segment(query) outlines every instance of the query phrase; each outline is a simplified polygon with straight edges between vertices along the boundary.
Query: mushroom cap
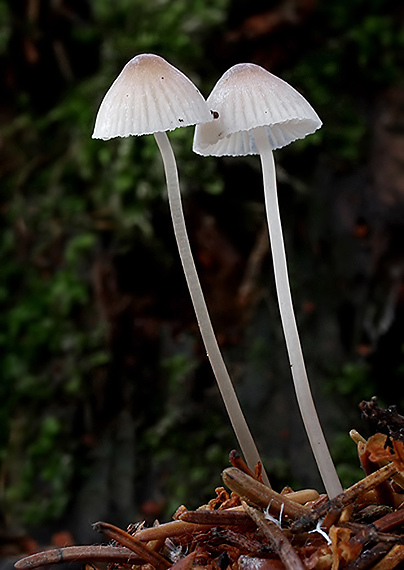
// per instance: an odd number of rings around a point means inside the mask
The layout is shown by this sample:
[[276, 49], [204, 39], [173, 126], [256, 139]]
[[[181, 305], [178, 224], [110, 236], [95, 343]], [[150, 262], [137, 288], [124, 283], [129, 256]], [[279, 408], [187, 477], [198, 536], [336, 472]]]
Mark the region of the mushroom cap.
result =
[[208, 105], [214, 117], [213, 121], [196, 127], [193, 149], [197, 154], [218, 156], [227, 155], [232, 156], [254, 154], [259, 154], [251, 130], [257, 127], [265, 127], [270, 145], [273, 150], [287, 145], [297, 139], [302, 138], [320, 128], [322, 123], [315, 111], [302, 95], [287, 83], [256, 64], [246, 63], [233, 66], [218, 81], [207, 100]]
[[141, 135], [170, 130], [212, 120], [212, 116], [205, 100], [195, 85], [181, 72], [161, 57], [153, 54], [142, 54], [135, 57], [127, 63], [104, 97], [99, 108], [92, 137], [106, 140], [115, 137], [126, 137], [132, 135]]

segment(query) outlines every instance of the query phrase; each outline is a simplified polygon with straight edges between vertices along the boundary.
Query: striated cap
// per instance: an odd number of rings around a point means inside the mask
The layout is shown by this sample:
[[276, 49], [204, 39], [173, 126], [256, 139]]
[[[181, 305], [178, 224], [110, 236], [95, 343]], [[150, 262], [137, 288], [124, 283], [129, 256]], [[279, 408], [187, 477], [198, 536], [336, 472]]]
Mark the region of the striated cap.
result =
[[207, 103], [214, 117], [214, 121], [196, 127], [193, 149], [197, 154], [218, 156], [227, 155], [233, 156], [259, 153], [250, 130], [264, 126], [272, 149], [280, 148], [315, 131], [321, 127], [322, 123], [315, 111], [302, 95], [287, 83], [256, 64], [245, 63], [235, 65], [226, 72], [217, 83], [208, 98]]
[[116, 137], [126, 137], [132, 135], [141, 135], [170, 130], [180, 127], [192, 125], [213, 120], [205, 100], [195, 85], [181, 72], [161, 57], [153, 54], [143, 54], [135, 57], [127, 63], [106, 94], [99, 108], [92, 137], [105, 140]]

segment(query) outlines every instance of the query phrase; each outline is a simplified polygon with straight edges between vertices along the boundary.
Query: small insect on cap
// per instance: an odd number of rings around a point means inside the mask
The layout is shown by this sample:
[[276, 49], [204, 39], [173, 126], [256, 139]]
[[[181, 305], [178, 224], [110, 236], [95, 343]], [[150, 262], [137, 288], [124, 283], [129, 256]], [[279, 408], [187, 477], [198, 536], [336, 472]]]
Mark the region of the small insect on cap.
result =
[[92, 137], [105, 140], [116, 137], [126, 137], [132, 135], [141, 135], [164, 131], [172, 130], [179, 127], [192, 125], [212, 120], [212, 116], [203, 97], [195, 85], [181, 72], [161, 57], [153, 54], [143, 54], [135, 57], [127, 63], [106, 94], [99, 108]]
[[196, 127], [193, 150], [199, 154], [220, 156], [225, 155], [235, 156], [240, 155], [259, 154], [250, 130], [254, 128], [264, 126], [272, 149], [280, 148], [315, 131], [321, 127], [322, 123], [315, 111], [302, 95], [287, 83], [256, 64], [245, 63], [235, 65], [226, 72], [216, 84], [207, 100], [208, 105], [215, 118], [212, 122]]

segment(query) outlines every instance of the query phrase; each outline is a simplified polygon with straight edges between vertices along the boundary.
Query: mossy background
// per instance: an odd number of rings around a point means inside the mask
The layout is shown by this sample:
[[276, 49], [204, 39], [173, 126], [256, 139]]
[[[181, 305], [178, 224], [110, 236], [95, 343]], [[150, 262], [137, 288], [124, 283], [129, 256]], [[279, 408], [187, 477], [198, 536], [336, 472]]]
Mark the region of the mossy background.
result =
[[[377, 395], [381, 404], [403, 407], [404, 117], [404, 11], [400, 2], [371, 0], [194, 1], [179, 0], [7, 1], [0, 1], [0, 164], [2, 225], [0, 247], [0, 337], [1, 365], [0, 402], [1, 518], [6, 535], [68, 527], [78, 542], [95, 541], [90, 524], [100, 518], [124, 526], [137, 519], [167, 520], [180, 503], [195, 508], [213, 495], [235, 441], [200, 341], [173, 236], [160, 157], [152, 136], [104, 142], [90, 139], [99, 101], [126, 62], [140, 52], [158, 53], [187, 74], [206, 96], [224, 70], [241, 61], [254, 61], [287, 80], [307, 97], [325, 123], [320, 132], [277, 152], [280, 203], [295, 306], [310, 378], [324, 429], [345, 486], [360, 477], [355, 447], [347, 435], [353, 426], [367, 435], [358, 410], [359, 401]], [[189, 232], [214, 324], [244, 410], [275, 486], [321, 486], [302, 428], [293, 394], [274, 292], [258, 159], [209, 159], [192, 154], [193, 128], [183, 128], [170, 134], [178, 161]]]

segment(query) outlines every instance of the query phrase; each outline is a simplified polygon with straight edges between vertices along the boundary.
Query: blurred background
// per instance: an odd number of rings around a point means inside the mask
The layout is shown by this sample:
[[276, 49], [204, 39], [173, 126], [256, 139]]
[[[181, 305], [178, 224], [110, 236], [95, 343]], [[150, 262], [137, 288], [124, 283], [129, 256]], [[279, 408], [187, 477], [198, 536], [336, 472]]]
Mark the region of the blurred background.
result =
[[[173, 236], [161, 161], [153, 136], [97, 142], [91, 136], [97, 109], [107, 89], [129, 59], [143, 52], [158, 53], [190, 77], [206, 97], [222, 73], [236, 62], [256, 62], [289, 82], [309, 100], [324, 122], [322, 130], [275, 153], [280, 204], [294, 301], [308, 371], [321, 420], [344, 486], [350, 485], [362, 475], [348, 431], [354, 427], [367, 437], [370, 428], [362, 422], [357, 404], [375, 395], [382, 406], [396, 404], [402, 413], [404, 401], [404, 265], [404, 5], [398, 0], [208, 0], [204, 1], [170, 0], [0, 0], [0, 172], [1, 188], [0, 293], [0, 460], [0, 554], [3, 558], [35, 550], [38, 543], [95, 542], [92, 523], [102, 519], [123, 526], [138, 520], [169, 520], [180, 503], [194, 509], [213, 496], [230, 451], [237, 446], [200, 339]], [[295, 400], [277, 306], [265, 217], [259, 157], [214, 159], [192, 154], [192, 127], [170, 133], [178, 163], [189, 234], [214, 325], [243, 408], [274, 487], [322, 487], [304, 432]]]

